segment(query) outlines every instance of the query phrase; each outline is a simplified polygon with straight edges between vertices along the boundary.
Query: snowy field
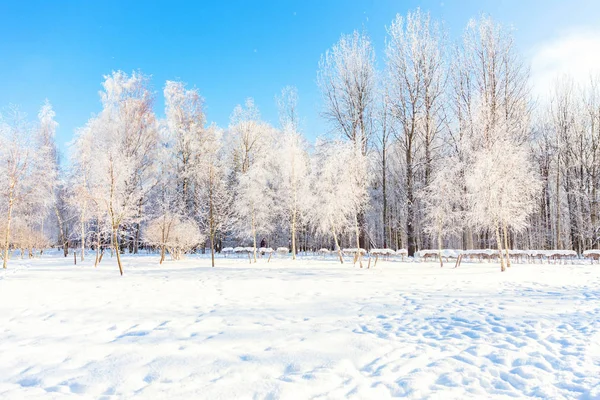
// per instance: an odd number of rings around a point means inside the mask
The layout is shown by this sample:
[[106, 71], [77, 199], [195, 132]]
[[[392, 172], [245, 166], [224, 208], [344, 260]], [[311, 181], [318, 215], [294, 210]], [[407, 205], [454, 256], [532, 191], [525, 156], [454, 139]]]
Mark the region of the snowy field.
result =
[[125, 257], [125, 276], [119, 277], [115, 259], [106, 258], [97, 270], [87, 261], [73, 267], [72, 260], [50, 255], [44, 259], [12, 261], [7, 271], [0, 271], [0, 399], [123, 398], [171, 399], [341, 399], [345, 398], [382, 399], [393, 397], [452, 399], [532, 397], [554, 399], [600, 399], [600, 265], [516, 265], [502, 274], [496, 264], [463, 264], [459, 269], [441, 268], [435, 263], [380, 262], [370, 270], [341, 266], [333, 260], [263, 260], [251, 267], [246, 259], [219, 259], [218, 267], [211, 270], [207, 259], [192, 258], [159, 266], [156, 256]]

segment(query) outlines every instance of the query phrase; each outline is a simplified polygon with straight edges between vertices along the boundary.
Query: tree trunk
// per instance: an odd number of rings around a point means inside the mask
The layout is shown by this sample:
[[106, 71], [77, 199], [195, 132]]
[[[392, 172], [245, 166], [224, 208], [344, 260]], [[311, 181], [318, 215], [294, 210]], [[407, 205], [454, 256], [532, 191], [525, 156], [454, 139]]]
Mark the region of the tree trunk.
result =
[[5, 233], [3, 260], [3, 268], [7, 270], [7, 264], [9, 257], [10, 232], [12, 212], [14, 200], [12, 194], [12, 186], [9, 193], [9, 198], [7, 214], [6, 232]]
[[166, 251], [166, 247], [163, 243], [161, 246], [161, 254], [159, 264], [162, 264], [164, 262]]
[[82, 209], [81, 216], [81, 228], [80, 226], [81, 232], [81, 261], [84, 261], [85, 243], [85, 204]]
[[251, 221], [251, 225], [253, 241], [253, 258], [255, 264], [257, 261], [257, 240], [256, 235], [255, 220], [254, 207], [252, 206], [251, 210], [252, 214]]
[[438, 245], [439, 259], [440, 263], [440, 267], [443, 267], [442, 248], [443, 250], [442, 232], [442, 228], [438, 229], [438, 235], [437, 239]]
[[211, 255], [211, 264], [213, 268], [215, 265], [215, 256], [214, 252], [215, 252], [214, 238], [214, 234], [211, 227], [210, 237]]
[[96, 247], [96, 256], [95, 265], [93, 266], [97, 267], [98, 264], [101, 260], [103, 254], [103, 250], [101, 247], [101, 236], [100, 223], [100, 219], [98, 215], [96, 218], [97, 228], [97, 230], [96, 235], [97, 233], [96, 242], [97, 240]]
[[64, 230], [63, 223], [58, 207], [55, 203], [54, 208], [57, 219], [61, 241], [63, 246], [63, 251], [64, 257], [68, 257], [68, 241], [66, 237]]
[[501, 272], [505, 272], [505, 267], [502, 249], [502, 243], [500, 234], [500, 230], [498, 222], [496, 220], [495, 225], [495, 231], [498, 250], [499, 254], [499, 258], [501, 266]]
[[337, 251], [340, 262], [342, 265], [344, 262], [342, 252], [339, 243], [336, 231], [335, 232], [335, 228], [332, 228], [332, 231], [334, 239], [336, 250]]
[[161, 232], [161, 248], [160, 259], [159, 263], [161, 266], [163, 262], [165, 257], [165, 250], [166, 244], [165, 246], [166, 240], [165, 236], [166, 222], [166, 217], [167, 216], [163, 215], [163, 222]]
[[560, 155], [557, 161], [556, 186], [556, 226], [555, 249], [562, 249], [560, 238], [560, 233], [561, 227], [560, 222]]
[[412, 157], [410, 154], [410, 149], [407, 152], [406, 179], [407, 210], [406, 221], [407, 249], [409, 257], [414, 257], [416, 249], [415, 224], [414, 196], [413, 189]]
[[[296, 260], [296, 212], [295, 207], [294, 205], [294, 209], [292, 212], [291, 234], [291, 244], [292, 260]], [[294, 196], [295, 198], [295, 193]]]
[[504, 244], [506, 256], [506, 261], [507, 267], [511, 267], [510, 255], [509, 254], [508, 236], [508, 232], [507, 225], [505, 221], [503, 221], [503, 225], [502, 230], [503, 228]]
[[210, 237], [211, 259], [211, 264], [214, 269], [215, 263], [215, 254], [214, 256], [215, 249], [215, 245], [214, 240], [216, 231], [215, 227], [214, 212], [214, 197], [213, 199], [214, 194], [213, 192], [214, 178], [213, 174], [215, 174], [211, 166], [210, 172], [209, 189], [209, 229]]
[[140, 235], [140, 223], [136, 223], [135, 226], [136, 232], [133, 243], [133, 254], [138, 254], [139, 241]]
[[360, 242], [360, 229], [358, 221], [358, 217], [356, 214], [355, 218], [355, 222], [356, 240], [357, 252], [356, 250], [355, 264], [357, 260], [358, 261], [361, 269], [363, 267], [362, 260], [362, 256]]
[[121, 277], [123, 274], [123, 270], [120, 256], [120, 252], [118, 234], [118, 225], [117, 227], [113, 226], [113, 246], [116, 253], [117, 261]]

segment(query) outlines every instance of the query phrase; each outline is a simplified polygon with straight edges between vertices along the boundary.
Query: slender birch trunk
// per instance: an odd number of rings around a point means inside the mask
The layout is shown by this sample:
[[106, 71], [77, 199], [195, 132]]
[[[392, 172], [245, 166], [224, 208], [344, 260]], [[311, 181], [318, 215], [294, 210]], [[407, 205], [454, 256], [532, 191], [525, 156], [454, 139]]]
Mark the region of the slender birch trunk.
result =
[[252, 203], [251, 208], [251, 226], [253, 241], [253, 258], [255, 264], [257, 261], [257, 241], [256, 234], [255, 215], [254, 206]]
[[68, 240], [66, 239], [63, 227], [63, 222], [58, 209], [58, 207], [55, 203], [54, 208], [57, 219], [59, 227], [59, 231], [63, 247], [63, 251], [64, 257], [68, 257]]
[[297, 207], [297, 188], [296, 184], [295, 163], [295, 155], [296, 154], [292, 153], [292, 171], [291, 175], [293, 196], [292, 204], [291, 233], [291, 242], [292, 260], [296, 260], [296, 229]]
[[163, 243], [163, 245], [161, 245], [161, 254], [159, 264], [162, 264], [164, 261], [166, 253], [166, 247]]
[[441, 226], [438, 230], [437, 240], [438, 244], [439, 259], [440, 263], [440, 267], [443, 267], [442, 249], [443, 245], [442, 236], [442, 231]]
[[9, 197], [7, 217], [6, 230], [5, 234], [3, 260], [3, 268], [7, 270], [7, 264], [9, 257], [10, 232], [12, 212], [14, 201], [13, 195], [14, 191], [14, 185], [11, 185], [9, 193]]
[[209, 234], [210, 238], [211, 258], [211, 265], [214, 269], [215, 263], [215, 249], [214, 242], [215, 232], [214, 209], [214, 198], [213, 187], [215, 178], [212, 166], [210, 170], [209, 193]]
[[332, 231], [334, 239], [336, 250], [338, 254], [339, 259], [342, 265], [344, 262], [342, 252], [340, 247], [337, 235], [335, 228], [332, 228]]
[[81, 227], [80, 225], [81, 233], [81, 261], [84, 261], [85, 245], [85, 211], [86, 207], [85, 202], [84, 203], [81, 214]]
[[292, 212], [291, 242], [292, 258], [294, 261], [296, 258], [296, 212]]
[[165, 217], [163, 217], [163, 224], [161, 234], [161, 248], [160, 259], [159, 264], [162, 264], [164, 260], [165, 256], [165, 244], [166, 240], [165, 235], [165, 229], [166, 229], [165, 225], [166, 221], [165, 222]]
[[100, 255], [101, 249], [100, 250], [101, 244], [100, 225], [100, 221], [99, 217], [96, 218], [97, 222], [97, 233], [96, 254], [96, 258], [94, 266], [96, 268], [101, 259]]
[[505, 272], [505, 266], [503, 254], [502, 249], [502, 243], [500, 233], [499, 223], [496, 220], [495, 225], [495, 231], [498, 249], [501, 267], [501, 272]]
[[117, 260], [118, 265], [121, 277], [123, 274], [123, 270], [120, 256], [120, 252], [118, 234], [118, 226], [113, 226], [113, 242], [115, 249]]
[[506, 259], [507, 267], [511, 267], [511, 263], [510, 259], [508, 241], [508, 232], [507, 225], [505, 221], [503, 221], [503, 228], [504, 244], [506, 256]]
[[359, 216], [355, 215], [355, 224], [356, 244], [357, 248], [355, 260], [354, 262], [358, 261], [361, 269], [362, 267], [363, 269], [362, 258], [362, 257], [360, 245], [360, 228], [358, 222], [358, 217]]

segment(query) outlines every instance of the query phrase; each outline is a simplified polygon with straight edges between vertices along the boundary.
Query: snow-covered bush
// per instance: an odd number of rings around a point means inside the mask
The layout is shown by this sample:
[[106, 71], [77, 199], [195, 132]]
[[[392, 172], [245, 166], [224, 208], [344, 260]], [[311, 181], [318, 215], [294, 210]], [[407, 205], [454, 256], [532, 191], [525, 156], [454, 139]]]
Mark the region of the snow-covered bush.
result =
[[383, 248], [385, 249], [372, 249], [368, 252], [372, 255], [388, 255], [386, 256], [392, 255], [397, 253], [393, 250], [388, 248]]
[[146, 230], [145, 237], [147, 242], [152, 245], [161, 247], [161, 262], [163, 261], [165, 252], [168, 252], [173, 260], [178, 260], [182, 258], [184, 254], [189, 252], [203, 242], [204, 238], [200, 233], [198, 226], [193, 220], [182, 218], [178, 216], [165, 217], [157, 218], [149, 222]]

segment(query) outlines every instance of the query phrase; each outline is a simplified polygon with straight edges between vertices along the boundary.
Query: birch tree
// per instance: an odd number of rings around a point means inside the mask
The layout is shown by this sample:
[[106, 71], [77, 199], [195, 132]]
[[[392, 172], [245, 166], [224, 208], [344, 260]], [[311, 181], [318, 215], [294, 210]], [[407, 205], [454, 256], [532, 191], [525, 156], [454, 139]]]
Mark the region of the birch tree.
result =
[[442, 106], [445, 78], [442, 48], [443, 44], [443, 37], [437, 24], [431, 20], [429, 15], [418, 10], [403, 17], [398, 14], [388, 29], [388, 43], [386, 51], [387, 63], [387, 74], [389, 85], [389, 98], [392, 114], [398, 121], [398, 139], [402, 148], [405, 171], [406, 215], [406, 231], [409, 256], [413, 256], [417, 246], [417, 236], [416, 223], [417, 215], [416, 192], [418, 187], [415, 181], [418, 166], [422, 161], [418, 159], [420, 150], [424, 153], [425, 185], [429, 183], [432, 168], [433, 154], [436, 139], [443, 126], [442, 122], [443, 118]]
[[167, 81], [164, 90], [166, 119], [168, 128], [172, 136], [173, 155], [177, 161], [177, 184], [180, 186], [187, 216], [192, 216], [197, 212], [194, 199], [195, 187], [195, 171], [202, 145], [205, 120], [203, 108], [203, 100], [197, 89], [187, 89], [182, 82]]
[[228, 229], [231, 224], [231, 207], [232, 199], [227, 187], [227, 169], [224, 160], [224, 151], [222, 146], [223, 130], [213, 125], [208, 128], [205, 132], [205, 139], [202, 153], [203, 155], [202, 162], [196, 165], [197, 172], [196, 173], [200, 183], [197, 188], [197, 197], [200, 199], [201, 221], [203, 221], [203, 230], [208, 235], [211, 252], [211, 266], [215, 267], [215, 250], [217, 237]]
[[91, 128], [88, 134], [92, 136], [92, 150], [95, 155], [92, 166], [95, 198], [106, 210], [112, 231], [112, 244], [116, 253], [120, 274], [124, 274], [120, 256], [121, 250], [121, 229], [124, 223], [134, 222], [139, 216], [139, 208], [146, 198], [149, 191], [155, 183], [154, 160], [157, 141], [157, 128], [152, 106], [153, 99], [148, 87], [148, 77], [136, 72], [129, 76], [123, 72], [119, 71], [105, 77], [101, 94], [103, 109], [99, 116], [91, 121]]
[[[312, 180], [313, 204], [311, 208], [310, 217], [318, 233], [332, 237], [341, 263], [344, 263], [340, 243], [340, 236], [345, 232], [354, 232], [354, 237], [359, 238], [356, 234], [358, 227], [357, 216], [365, 205], [368, 194], [362, 183], [362, 179], [366, 179], [366, 158], [362, 158], [361, 153], [357, 154], [356, 147], [351, 143], [337, 140], [329, 143], [322, 143], [317, 146], [317, 153], [314, 163]], [[348, 164], [360, 166], [359, 171], [348, 168]], [[361, 259], [355, 256], [354, 261], [362, 265]], [[358, 238], [354, 245], [359, 247]]]
[[442, 251], [444, 237], [456, 234], [461, 231], [465, 218], [463, 194], [461, 188], [463, 177], [462, 175], [463, 167], [458, 161], [452, 158], [449, 158], [433, 172], [430, 182], [419, 194], [422, 200], [424, 206], [425, 218], [425, 231], [437, 239], [437, 246], [439, 254], [440, 267], [443, 267]]
[[306, 213], [309, 188], [308, 176], [309, 172], [309, 157], [306, 150], [307, 144], [298, 130], [297, 103], [297, 90], [292, 87], [287, 87], [282, 90], [281, 96], [278, 100], [280, 118], [281, 132], [278, 138], [276, 151], [279, 168], [279, 176], [281, 183], [278, 189], [278, 201], [286, 205], [283, 209], [285, 218], [289, 220], [290, 227], [292, 260], [295, 260], [297, 251], [296, 236], [299, 223]]
[[16, 108], [11, 108], [7, 114], [0, 116], [0, 174], [2, 181], [2, 192], [4, 216], [2, 247], [3, 268], [7, 268], [11, 241], [11, 227], [15, 216], [15, 212], [19, 207], [24, 208], [31, 202], [35, 202], [35, 197], [44, 192], [40, 187], [44, 189], [48, 179], [53, 180], [52, 167], [48, 165], [47, 149], [40, 145], [39, 132], [35, 125], [27, 121], [25, 115]]
[[[478, 153], [472, 166], [465, 177], [468, 189], [469, 217], [474, 226], [494, 232], [498, 249], [501, 266], [501, 271], [505, 271], [505, 257], [509, 266], [507, 238], [504, 233], [509, 226], [517, 232], [527, 227], [528, 223], [528, 218], [537, 208], [541, 186], [538, 173], [534, 165], [529, 158], [529, 152], [522, 146], [517, 146], [507, 140], [498, 140], [488, 148]], [[502, 253], [505, 248], [506, 254]]]
[[[321, 57], [317, 79], [324, 103], [322, 115], [331, 125], [335, 133], [348, 139], [356, 148], [357, 159], [351, 164], [346, 165], [350, 170], [357, 172], [361, 170], [362, 158], [366, 156], [373, 138], [374, 126], [373, 118], [376, 87], [375, 54], [370, 39], [366, 34], [356, 31], [349, 35], [343, 35], [337, 43]], [[362, 212], [356, 216], [358, 227], [357, 249], [366, 247], [365, 230], [365, 216]], [[365, 191], [369, 182], [361, 181]], [[357, 256], [360, 261], [361, 255], [357, 250]], [[356, 176], [354, 180], [360, 179]]]
[[268, 167], [268, 145], [273, 137], [273, 128], [261, 121], [259, 113], [252, 99], [248, 99], [244, 107], [238, 106], [234, 109], [229, 130], [229, 140], [231, 147], [232, 162], [234, 166], [235, 192], [233, 202], [234, 226], [239, 236], [252, 238], [253, 260], [257, 262], [257, 234], [269, 234], [273, 227], [272, 218], [277, 214], [273, 212], [273, 193], [270, 183], [271, 176]]

